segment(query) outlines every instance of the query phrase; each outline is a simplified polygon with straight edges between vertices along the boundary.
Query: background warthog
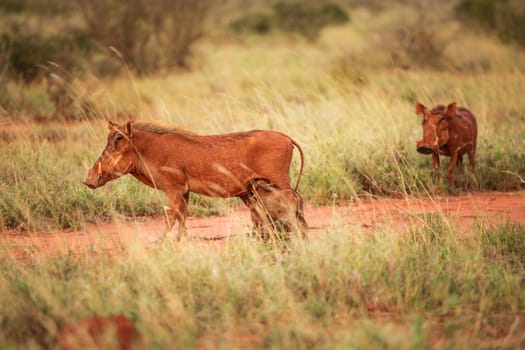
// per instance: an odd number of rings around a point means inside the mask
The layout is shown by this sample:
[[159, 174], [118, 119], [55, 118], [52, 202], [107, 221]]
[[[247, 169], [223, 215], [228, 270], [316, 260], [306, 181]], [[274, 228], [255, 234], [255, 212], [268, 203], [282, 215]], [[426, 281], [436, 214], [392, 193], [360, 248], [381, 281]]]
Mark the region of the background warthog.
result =
[[265, 180], [258, 179], [250, 183], [250, 191], [240, 198], [249, 207], [252, 222], [255, 228], [260, 231], [263, 239], [268, 240], [271, 234], [283, 230], [289, 233], [293, 231], [297, 231], [301, 232], [302, 236], [306, 237], [307, 224], [304, 217], [303, 199], [299, 193], [292, 189], [286, 189], [282, 190], [275, 188], [272, 184]]
[[432, 164], [435, 172], [439, 177], [440, 163], [439, 154], [451, 157], [450, 163], [448, 169], [448, 188], [449, 192], [455, 192], [454, 179], [454, 172], [457, 165], [463, 169], [463, 155], [468, 154], [473, 174], [475, 170], [475, 158], [477, 139], [477, 123], [475, 117], [468, 109], [457, 106], [455, 101], [447, 106], [443, 105], [437, 105], [429, 111], [425, 106], [418, 102], [416, 105], [416, 114], [423, 115], [423, 139], [416, 142], [416, 146], [419, 153], [432, 155]]
[[130, 350], [141, 341], [141, 336], [132, 320], [122, 315], [116, 316], [97, 316], [85, 318], [62, 329], [57, 336], [57, 342], [60, 349], [65, 350], [90, 349], [109, 349]]
[[125, 174], [131, 174], [146, 185], [164, 191], [168, 199], [168, 230], [178, 219], [179, 225], [179, 233], [183, 233], [190, 191], [214, 197], [239, 197], [249, 190], [245, 187], [254, 179], [267, 179], [277, 190], [291, 190], [289, 172], [294, 146], [298, 149], [301, 157], [301, 165], [296, 186], [298, 186], [303, 169], [304, 159], [300, 146], [285, 134], [275, 131], [262, 131], [258, 130], [218, 135], [201, 136], [186, 131], [153, 123], [128, 121], [126, 124], [120, 125], [108, 122], [109, 133], [106, 148], [90, 170], [84, 183], [89, 187], [94, 189]]

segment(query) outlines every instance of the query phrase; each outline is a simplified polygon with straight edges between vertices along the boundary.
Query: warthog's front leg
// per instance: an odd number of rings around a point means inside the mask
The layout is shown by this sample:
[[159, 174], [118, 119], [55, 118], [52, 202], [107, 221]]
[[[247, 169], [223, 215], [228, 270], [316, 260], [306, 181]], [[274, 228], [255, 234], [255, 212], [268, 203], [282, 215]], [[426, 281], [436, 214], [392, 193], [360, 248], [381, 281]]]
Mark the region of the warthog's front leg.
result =
[[175, 224], [176, 221], [178, 221], [178, 231], [177, 240], [181, 238], [185, 235], [186, 231], [185, 224], [187, 213], [187, 209], [189, 201], [189, 192], [182, 193], [180, 192], [172, 192], [174, 193], [167, 194], [168, 198], [168, 206], [166, 209], [165, 217], [166, 219], [166, 233], [170, 232]]
[[469, 161], [471, 169], [472, 172], [475, 173], [475, 155], [476, 151], [475, 148], [469, 152], [468, 153]]
[[448, 172], [448, 192], [451, 194], [456, 194], [457, 192], [455, 188], [454, 179], [454, 174], [458, 161], [458, 154], [457, 152], [453, 152], [451, 156], [450, 165], [449, 163]]
[[473, 179], [475, 186], [477, 187], [479, 186], [476, 175], [475, 168], [475, 148], [469, 152], [468, 153], [471, 174], [470, 174], [469, 178]]
[[439, 154], [434, 152], [433, 154], [432, 152], [432, 173], [433, 181], [439, 181], [441, 177], [440, 174], [440, 159]]

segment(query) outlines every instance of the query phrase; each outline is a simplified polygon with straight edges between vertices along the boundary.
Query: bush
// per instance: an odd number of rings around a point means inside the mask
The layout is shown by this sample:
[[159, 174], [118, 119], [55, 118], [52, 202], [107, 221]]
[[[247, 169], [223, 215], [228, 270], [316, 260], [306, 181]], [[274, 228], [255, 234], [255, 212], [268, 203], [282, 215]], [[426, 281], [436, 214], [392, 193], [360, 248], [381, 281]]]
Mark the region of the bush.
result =
[[414, 23], [406, 26], [401, 26], [395, 30], [395, 34], [400, 50], [394, 50], [392, 54], [393, 60], [401, 65], [407, 64], [402, 56], [405, 55], [409, 62], [418, 66], [436, 68], [442, 63], [443, 57], [443, 45], [438, 38], [435, 31], [431, 28]]
[[32, 13], [40, 15], [55, 15], [59, 13], [61, 14], [70, 12], [72, 9], [71, 3], [67, 1], [59, 0], [41, 0], [37, 1], [29, 0], [2, 0], [0, 3], [0, 10], [6, 13]]
[[266, 34], [270, 32], [272, 27], [272, 20], [271, 16], [267, 14], [257, 13], [253, 13], [245, 16], [232, 22], [229, 26], [236, 32], [250, 32], [260, 34]]
[[59, 49], [53, 41], [47, 40], [36, 34], [25, 34], [17, 33], [13, 35], [3, 34], [0, 38], [0, 46], [5, 50], [6, 54], [7, 75], [16, 80], [21, 80], [26, 84], [42, 78], [43, 74], [41, 67], [47, 62], [52, 61], [54, 56], [58, 53]]
[[77, 0], [87, 25], [87, 32], [99, 45], [115, 48], [129, 66], [140, 74], [153, 72], [160, 68], [187, 67], [191, 46], [203, 35], [204, 21], [211, 4], [210, 0], [199, 0], [191, 1], [179, 0], [175, 1], [163, 0], [150, 1], [146, 0], [136, 0], [124, 2], [118, 2], [106, 0], [83, 1]]
[[349, 18], [345, 11], [336, 4], [327, 3], [320, 6], [302, 2], [287, 2], [283, 1], [276, 4], [274, 7], [276, 21], [279, 28], [285, 31], [298, 33], [309, 39], [315, 39], [322, 28], [328, 25], [348, 23]]
[[457, 7], [458, 14], [487, 30], [494, 32], [503, 42], [516, 42], [521, 46], [525, 46], [525, 5], [521, 2], [516, 1], [512, 2], [505, 0], [463, 0]]
[[[22, 0], [16, 3], [10, 0], [0, 6], [7, 13], [18, 13], [22, 15], [7, 16], [7, 25], [0, 27], [0, 48], [9, 54], [8, 60], [9, 79], [22, 79], [26, 84], [44, 78], [46, 70], [39, 69], [50, 61], [57, 62], [65, 71], [69, 71], [76, 57], [81, 57], [83, 61], [90, 63], [96, 73], [113, 74], [120, 71], [121, 63], [116, 67], [104, 57], [101, 65], [96, 62], [103, 56], [93, 50], [96, 44], [106, 54], [108, 48], [114, 48], [126, 64], [139, 73], [148, 73], [176, 66], [186, 67], [192, 45], [203, 35], [204, 21], [212, 2], [208, 0], [185, 1], [155, 0], [151, 2], [146, 0], [119, 1], [97, 0], [86, 2], [78, 0], [67, 4], [59, 0], [44, 0], [37, 2]], [[64, 28], [64, 17], [73, 17], [77, 15], [83, 20], [70, 23]], [[37, 26], [43, 22], [48, 28], [63, 28], [57, 34], [53, 34], [53, 29], [48, 30]], [[31, 23], [32, 13], [42, 22]], [[0, 75], [5, 65], [0, 62]]]
[[320, 4], [316, 4], [293, 1], [279, 1], [267, 12], [262, 12], [250, 13], [243, 17], [232, 22], [230, 26], [235, 32], [250, 32], [260, 34], [266, 34], [275, 29], [291, 33], [295, 33], [303, 36], [310, 40], [315, 40], [323, 27], [330, 25], [342, 24], [349, 21], [349, 16], [339, 5], [331, 3]]
[[22, 32], [16, 25], [0, 35], [0, 81], [3, 81], [3, 95], [0, 99], [0, 106], [5, 110], [10, 111], [23, 109], [24, 101], [15, 102], [6, 86], [7, 81], [21, 82], [25, 86], [45, 79], [49, 101], [53, 103], [55, 110], [54, 114], [64, 116], [72, 114], [73, 98], [69, 90], [75, 74], [82, 68], [84, 57], [88, 55], [92, 48], [87, 38], [81, 32], [70, 31], [66, 34], [46, 37], [38, 33]]

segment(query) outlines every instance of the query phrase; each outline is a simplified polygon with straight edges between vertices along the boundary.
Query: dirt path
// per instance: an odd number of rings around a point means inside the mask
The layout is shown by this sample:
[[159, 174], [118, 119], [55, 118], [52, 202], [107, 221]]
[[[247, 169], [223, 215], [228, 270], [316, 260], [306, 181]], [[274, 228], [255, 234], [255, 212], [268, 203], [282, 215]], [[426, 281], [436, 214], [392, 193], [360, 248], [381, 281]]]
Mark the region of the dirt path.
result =
[[[306, 207], [305, 215], [310, 227], [310, 235], [314, 236], [326, 228], [347, 226], [351, 228], [360, 228], [366, 230], [376, 229], [401, 230], [411, 221], [435, 213], [446, 214], [451, 222], [462, 230], [466, 230], [477, 221], [488, 224], [515, 223], [525, 225], [525, 191], [502, 193], [497, 192], [468, 194], [430, 198], [388, 198], [361, 200], [341, 206], [325, 207]], [[23, 234], [15, 232], [5, 232], [0, 234], [1, 246], [12, 248], [20, 259], [39, 252], [47, 255], [52, 251], [71, 250], [79, 252], [112, 250], [136, 242], [143, 244], [152, 244], [163, 234], [164, 222], [161, 217], [140, 222], [117, 222], [99, 225], [91, 224], [78, 231], [45, 233]], [[188, 218], [188, 231], [196, 242], [207, 244], [225, 244], [228, 238], [248, 233], [251, 227], [248, 209], [239, 209], [224, 216], [205, 218]], [[226, 237], [220, 241], [211, 241], [203, 238]]]

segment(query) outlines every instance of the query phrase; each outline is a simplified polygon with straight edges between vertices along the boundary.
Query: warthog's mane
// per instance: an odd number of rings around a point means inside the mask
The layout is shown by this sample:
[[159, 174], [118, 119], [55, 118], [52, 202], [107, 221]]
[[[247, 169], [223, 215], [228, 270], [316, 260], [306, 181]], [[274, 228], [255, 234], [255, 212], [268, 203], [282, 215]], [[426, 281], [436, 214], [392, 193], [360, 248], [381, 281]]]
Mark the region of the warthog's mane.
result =
[[203, 145], [213, 146], [219, 139], [223, 141], [241, 139], [254, 132], [259, 131], [257, 130], [218, 135], [213, 135], [203, 136], [181, 128], [171, 126], [167, 126], [160, 123], [147, 121], [134, 121], [133, 127], [140, 130], [152, 132], [159, 135], [168, 134], [172, 134], [180, 136], [189, 142], [196, 143]]
[[137, 121], [133, 123], [133, 127], [142, 130], [151, 132], [162, 135], [163, 134], [179, 134], [191, 136], [196, 136], [196, 134], [186, 130], [180, 128], [169, 126], [164, 125], [156, 122], [142, 121]]
[[431, 109], [430, 114], [440, 114], [446, 111], [446, 107], [444, 104], [440, 104], [435, 106]]

